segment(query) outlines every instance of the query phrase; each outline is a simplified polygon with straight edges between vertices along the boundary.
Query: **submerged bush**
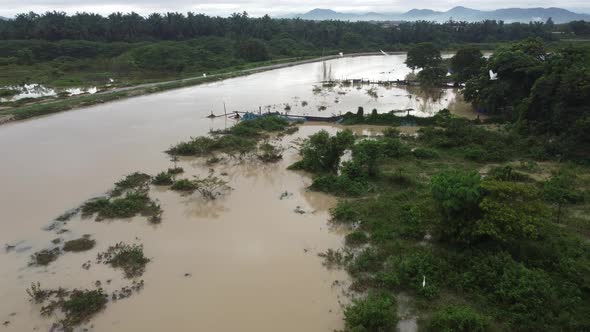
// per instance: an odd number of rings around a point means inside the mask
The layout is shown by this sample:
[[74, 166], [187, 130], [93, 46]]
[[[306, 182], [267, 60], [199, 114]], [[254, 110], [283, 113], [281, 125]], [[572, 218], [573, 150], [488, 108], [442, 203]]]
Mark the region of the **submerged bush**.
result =
[[168, 168], [167, 173], [171, 175], [174, 175], [183, 173], [184, 171], [182, 167], [175, 167], [171, 168]]
[[108, 248], [106, 252], [98, 254], [97, 259], [98, 262], [110, 265], [114, 268], [122, 268], [127, 278], [132, 278], [140, 276], [144, 273], [146, 264], [151, 260], [144, 256], [143, 250], [143, 246], [135, 244], [133, 245], [128, 245], [121, 242]]
[[125, 178], [115, 183], [115, 188], [112, 190], [111, 195], [112, 197], [120, 196], [124, 191], [134, 189], [142, 189], [149, 184], [150, 180], [151, 180], [151, 176], [144, 173], [136, 172], [126, 176]]
[[87, 217], [97, 213], [97, 220], [120, 218], [130, 218], [140, 214], [143, 216], [150, 217], [150, 221], [155, 222], [159, 221], [162, 211], [159, 205], [152, 201], [146, 193], [142, 192], [128, 192], [124, 197], [116, 198], [111, 200], [107, 198], [100, 198], [86, 202], [82, 207], [82, 215]]
[[71, 331], [77, 326], [87, 321], [93, 316], [105, 308], [108, 301], [107, 296], [101, 288], [94, 290], [68, 290], [63, 288], [53, 289], [43, 289], [39, 282], [32, 284], [30, 289], [27, 289], [27, 293], [33, 302], [38, 304], [42, 304], [41, 310], [41, 314], [47, 316], [53, 315], [56, 310], [60, 310], [63, 314], [64, 318], [60, 321], [62, 330]]
[[92, 239], [91, 240], [89, 235], [86, 235], [82, 237], [74, 240], [66, 241], [64, 244], [63, 250], [67, 252], [77, 252], [86, 251], [91, 249], [95, 246], [96, 242], [96, 241]]
[[173, 190], [179, 191], [190, 192], [198, 191], [204, 198], [212, 200], [221, 195], [225, 192], [232, 189], [227, 184], [228, 182], [220, 178], [213, 175], [214, 174], [210, 174], [206, 177], [202, 178], [197, 177], [193, 180], [183, 179], [175, 181], [171, 188]]
[[268, 143], [262, 143], [259, 149], [260, 153], [259, 152], [258, 157], [261, 161], [269, 163], [274, 162], [276, 162], [282, 159], [282, 150]]
[[172, 155], [191, 156], [202, 156], [210, 154], [214, 152], [237, 153], [244, 154], [255, 150], [258, 141], [262, 136], [264, 132], [275, 132], [284, 130], [289, 126], [289, 122], [284, 118], [276, 116], [264, 116], [252, 120], [242, 121], [227, 130], [214, 131], [212, 137], [196, 137], [187, 142], [182, 142], [172, 147], [166, 152]]
[[51, 249], [45, 249], [34, 253], [31, 257], [32, 260], [31, 265], [44, 266], [46, 266], [57, 259], [61, 253], [60, 249], [58, 248], [55, 248]]
[[177, 191], [193, 192], [196, 188], [195, 184], [190, 180], [186, 179], [180, 179], [176, 181], [175, 180], [170, 189]]
[[174, 182], [172, 175], [168, 172], [160, 172], [153, 178], [152, 183], [155, 185], [172, 185]]
[[353, 300], [352, 304], [348, 306], [344, 309], [346, 331], [369, 331], [373, 332], [386, 331], [393, 331], [398, 321], [397, 312], [397, 306], [393, 298], [385, 294], [369, 294], [365, 299]]
[[65, 317], [62, 323], [66, 328], [76, 326], [86, 321], [91, 317], [105, 308], [107, 301], [107, 296], [101, 288], [96, 290], [73, 290], [70, 294], [68, 299], [61, 303], [61, 308], [65, 315]]

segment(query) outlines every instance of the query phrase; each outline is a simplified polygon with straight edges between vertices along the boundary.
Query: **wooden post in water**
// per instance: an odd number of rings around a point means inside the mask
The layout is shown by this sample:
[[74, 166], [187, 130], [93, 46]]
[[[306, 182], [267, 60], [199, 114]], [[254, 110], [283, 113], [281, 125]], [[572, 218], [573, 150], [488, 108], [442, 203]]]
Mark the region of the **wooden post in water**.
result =
[[224, 101], [223, 103], [224, 107], [224, 116], [227, 117], [226, 109], [226, 105]]

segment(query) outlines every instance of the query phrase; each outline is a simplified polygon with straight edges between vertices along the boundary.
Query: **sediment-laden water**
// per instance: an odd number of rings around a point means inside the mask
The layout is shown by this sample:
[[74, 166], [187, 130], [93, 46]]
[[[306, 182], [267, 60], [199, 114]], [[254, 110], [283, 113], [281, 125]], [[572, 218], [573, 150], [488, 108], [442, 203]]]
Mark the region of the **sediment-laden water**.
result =
[[[234, 119], [206, 119], [210, 112], [222, 114], [225, 106], [228, 111], [241, 110], [284, 111], [287, 103], [292, 114], [328, 115], [354, 111], [359, 106], [384, 112], [394, 109], [414, 108], [417, 115], [431, 115], [445, 106], [472, 115], [453, 90], [447, 89], [434, 101], [418, 92], [400, 88], [378, 88], [378, 99], [366, 93], [368, 87], [337, 87], [313, 91], [324, 72], [321, 62], [271, 71], [215, 83], [130, 99], [0, 126], [0, 209], [0, 244], [17, 245], [13, 250], [0, 253], [0, 322], [8, 321], [5, 331], [48, 330], [56, 319], [40, 316], [38, 305], [31, 304], [25, 292], [32, 282], [40, 282], [44, 287], [93, 288], [98, 279], [108, 291], [128, 284], [119, 271], [104, 265], [93, 264], [88, 270], [81, 268], [82, 264], [95, 258], [97, 253], [120, 241], [143, 244], [145, 253], [151, 260], [143, 277], [145, 288], [130, 298], [109, 303], [106, 309], [83, 327], [96, 331], [323, 331], [343, 328], [341, 303], [346, 301], [339, 281], [347, 282], [346, 272], [325, 269], [317, 253], [342, 246], [342, 232], [329, 226], [329, 210], [336, 202], [335, 198], [305, 190], [312, 180], [304, 174], [285, 170], [298, 157], [291, 141], [325, 128], [338, 130], [326, 125], [303, 125], [297, 134], [283, 138], [280, 143], [286, 148], [283, 160], [275, 164], [264, 164], [255, 160], [230, 159], [217, 166], [208, 166], [203, 159], [185, 158], [178, 163], [188, 172], [183, 177], [213, 172], [229, 181], [232, 192], [214, 201], [203, 200], [198, 194], [187, 196], [153, 186], [149, 196], [158, 199], [164, 212], [161, 224], [151, 225], [143, 217], [98, 222], [76, 216], [63, 227], [69, 231], [62, 234], [42, 229], [65, 211], [109, 190], [117, 180], [136, 170], [153, 175], [172, 166], [164, 150], [174, 143], [235, 124]], [[410, 70], [403, 65], [404, 55], [341, 58], [327, 62], [334, 78], [402, 79]], [[90, 252], [64, 254], [46, 268], [27, 266], [32, 252], [52, 247], [51, 240], [60, 237], [65, 240], [77, 238], [89, 233], [98, 243]], [[378, 129], [354, 128], [364, 133], [375, 133]]]

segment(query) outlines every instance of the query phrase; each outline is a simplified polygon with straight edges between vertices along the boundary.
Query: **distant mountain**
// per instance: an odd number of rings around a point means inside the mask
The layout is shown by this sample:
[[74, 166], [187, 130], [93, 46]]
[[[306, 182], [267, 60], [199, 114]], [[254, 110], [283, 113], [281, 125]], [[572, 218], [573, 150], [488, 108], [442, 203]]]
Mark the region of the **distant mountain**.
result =
[[7, 20], [9, 19], [1, 16], [0, 15], [0, 20]]
[[315, 9], [303, 14], [288, 15], [288, 17], [298, 17], [302, 19], [315, 20], [373, 21], [409, 21], [424, 20], [442, 22], [447, 21], [451, 18], [457, 21], [479, 21], [488, 19], [493, 20], [501, 20], [508, 23], [515, 22], [546, 21], [550, 16], [555, 23], [564, 23], [576, 20], [581, 20], [590, 21], [590, 14], [585, 14], [575, 13], [565, 9], [552, 7], [550, 8], [513, 8], [499, 9], [491, 11], [483, 11], [459, 6], [443, 12], [426, 9], [413, 9], [405, 13], [344, 13], [338, 12], [328, 9]]

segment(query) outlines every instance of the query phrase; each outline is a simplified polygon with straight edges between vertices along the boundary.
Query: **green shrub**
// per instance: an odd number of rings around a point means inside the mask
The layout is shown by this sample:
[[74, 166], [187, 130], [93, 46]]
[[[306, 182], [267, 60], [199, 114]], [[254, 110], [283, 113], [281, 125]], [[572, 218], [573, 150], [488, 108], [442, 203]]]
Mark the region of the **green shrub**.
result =
[[484, 332], [488, 330], [490, 326], [490, 320], [489, 318], [478, 313], [469, 306], [449, 305], [438, 310], [427, 322], [427, 331], [438, 332]]
[[302, 145], [300, 152], [302, 160], [290, 166], [290, 169], [300, 169], [318, 173], [332, 172], [336, 172], [340, 163], [340, 159], [346, 149], [349, 149], [354, 144], [354, 137], [351, 131], [347, 130], [339, 132], [333, 137], [326, 130], [321, 130], [307, 138]]
[[396, 304], [393, 298], [385, 294], [369, 294], [366, 298], [358, 300], [353, 300], [352, 304], [346, 307], [344, 311], [346, 331], [366, 331], [370, 332], [393, 331], [398, 321]]

